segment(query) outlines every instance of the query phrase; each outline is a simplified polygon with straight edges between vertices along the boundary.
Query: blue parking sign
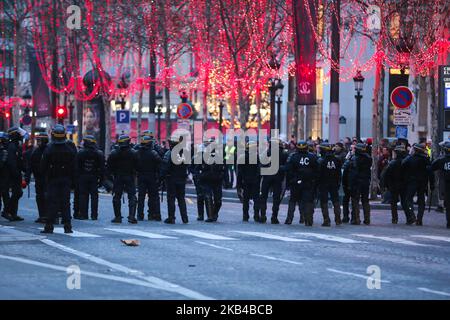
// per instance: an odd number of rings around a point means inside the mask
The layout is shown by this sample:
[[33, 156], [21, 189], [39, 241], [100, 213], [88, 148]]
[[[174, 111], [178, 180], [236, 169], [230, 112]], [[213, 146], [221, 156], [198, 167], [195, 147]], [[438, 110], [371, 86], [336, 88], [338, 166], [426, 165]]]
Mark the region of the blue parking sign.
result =
[[130, 111], [128, 110], [117, 110], [116, 113], [116, 123], [119, 124], [129, 124], [130, 122]]
[[406, 126], [396, 126], [396, 138], [405, 138], [406, 140], [408, 133], [408, 127]]

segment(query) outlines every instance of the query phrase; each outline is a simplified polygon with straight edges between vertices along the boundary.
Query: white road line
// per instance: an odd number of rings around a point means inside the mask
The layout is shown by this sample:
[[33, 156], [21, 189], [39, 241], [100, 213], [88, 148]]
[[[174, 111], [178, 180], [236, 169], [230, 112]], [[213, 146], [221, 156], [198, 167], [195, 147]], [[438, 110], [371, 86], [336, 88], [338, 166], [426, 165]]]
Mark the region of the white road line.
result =
[[212, 244], [200, 241], [195, 241], [195, 242], [200, 244], [205, 245], [216, 248], [230, 251], [234, 251], [233, 249], [220, 246], [219, 246]]
[[337, 242], [347, 244], [368, 243], [364, 241], [359, 241], [351, 239], [335, 236], [325, 234], [313, 233], [297, 232], [294, 234], [298, 234], [304, 236], [314, 237], [323, 240], [325, 240]]
[[168, 236], [163, 235], [154, 233], [146, 232], [138, 230], [125, 228], [105, 228], [105, 230], [107, 230], [120, 233], [128, 234], [143, 237], [153, 239], [177, 239], [176, 237]]
[[[354, 273], [342, 271], [330, 268], [327, 268], [327, 272], [328, 271], [340, 274], [349, 275], [351, 276], [360, 278], [368, 280], [367, 279], [370, 277], [367, 275], [362, 275]], [[378, 280], [382, 283], [390, 283], [390, 281], [386, 280]]]
[[288, 242], [310, 242], [310, 240], [300, 239], [293, 238], [275, 235], [261, 232], [241, 231], [231, 231], [234, 232], [252, 236], [264, 238], [266, 239], [277, 240]]
[[[97, 238], [102, 236], [83, 232], [78, 232], [80, 231], [73, 230], [73, 233], [64, 233], [64, 229], [60, 227], [56, 227], [55, 229], [54, 227], [54, 233], [59, 234], [66, 235], [71, 237], [82, 238]], [[43, 230], [43, 228], [38, 228], [39, 230]]]
[[165, 291], [177, 293], [191, 299], [204, 300], [210, 300], [214, 298], [209, 297], [197, 292], [180, 286], [166, 281], [162, 279], [156, 277], [150, 276], [145, 275], [143, 272], [136, 270], [114, 263], [110, 262], [98, 257], [93, 256], [87, 253], [82, 252], [57, 243], [53, 241], [45, 238], [42, 242], [50, 246], [86, 259], [90, 261], [110, 268], [136, 277], [142, 280], [146, 281], [154, 287]]
[[421, 244], [413, 241], [407, 240], [400, 238], [389, 237], [383, 236], [378, 236], [367, 234], [352, 234], [355, 236], [367, 238], [372, 239], [382, 240], [394, 243], [407, 245], [418, 246], [431, 246], [429, 245]]
[[411, 235], [411, 237], [420, 238], [435, 240], [440, 241], [450, 242], [450, 237], [437, 236], [421, 235]]
[[278, 258], [270, 256], [263, 255], [257, 254], [249, 254], [252, 256], [259, 257], [271, 260], [277, 261], [284, 262], [297, 265], [303, 265], [303, 263], [289, 260]]
[[213, 234], [199, 231], [193, 230], [184, 230], [186, 229], [181, 230], [173, 229], [172, 231], [187, 235], [189, 235], [200, 238], [204, 239], [213, 240], [236, 240], [238, 239], [222, 236]]
[[[161, 289], [160, 287], [152, 284], [145, 281], [136, 279], [98, 273], [80, 270], [81, 274], [83, 275], [109, 280], [140, 286], [157, 289]], [[0, 258], [4, 259], [23, 263], [50, 269], [58, 271], [67, 272], [67, 267], [49, 264], [27, 259], [23, 258], [14, 257], [10, 256], [0, 255]]]
[[445, 292], [432, 290], [427, 288], [420, 287], [416, 289], [418, 289], [418, 290], [426, 292], [435, 294], [439, 295], [446, 296], [450, 297], [450, 293], [447, 293]]

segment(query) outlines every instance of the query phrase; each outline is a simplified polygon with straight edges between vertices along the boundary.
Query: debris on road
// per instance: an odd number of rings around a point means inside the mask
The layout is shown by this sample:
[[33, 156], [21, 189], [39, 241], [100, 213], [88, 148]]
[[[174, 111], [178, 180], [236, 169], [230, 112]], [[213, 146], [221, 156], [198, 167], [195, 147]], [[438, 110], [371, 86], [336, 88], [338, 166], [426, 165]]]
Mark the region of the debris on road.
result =
[[140, 241], [135, 239], [121, 239], [121, 242], [128, 246], [138, 246], [140, 245]]

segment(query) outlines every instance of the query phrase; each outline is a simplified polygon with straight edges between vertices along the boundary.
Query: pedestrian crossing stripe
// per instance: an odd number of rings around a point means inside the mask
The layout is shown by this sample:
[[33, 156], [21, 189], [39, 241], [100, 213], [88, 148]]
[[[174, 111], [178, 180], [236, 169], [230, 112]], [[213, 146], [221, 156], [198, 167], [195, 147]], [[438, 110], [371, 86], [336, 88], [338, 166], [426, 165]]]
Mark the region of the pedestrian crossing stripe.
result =
[[400, 244], [415, 246], [428, 246], [430, 245], [422, 244], [418, 243], [413, 241], [407, 240], [400, 238], [389, 237], [383, 236], [376, 236], [369, 234], [352, 234], [355, 236], [373, 239], [376, 239], [390, 242]]
[[282, 236], [275, 235], [267, 233], [260, 232], [242, 231], [232, 231], [234, 232], [246, 235], [248, 235], [262, 238], [274, 240], [278, 240], [288, 242], [310, 242], [310, 240], [300, 239]]
[[176, 237], [168, 236], [155, 233], [152, 233], [134, 229], [124, 228], [105, 228], [105, 230], [113, 231], [114, 232], [127, 234], [132, 235], [139, 236], [152, 239], [177, 239]]
[[419, 235], [411, 235], [411, 237], [427, 239], [439, 241], [450, 242], [450, 237], [437, 236]]
[[309, 233], [305, 232], [305, 233], [298, 232], [294, 234], [297, 234], [303, 236], [310, 237], [314, 237], [318, 239], [330, 241], [347, 244], [349, 244], [368, 243], [364, 241], [359, 241], [342, 237], [325, 234], [313, 233]]
[[200, 238], [204, 239], [215, 240], [236, 240], [238, 239], [222, 236], [213, 234], [199, 231], [193, 230], [185, 230], [187, 229], [180, 230], [174, 229], [172, 231], [184, 234], [189, 235]]
[[[76, 231], [77, 230], [73, 230], [73, 233], [64, 233], [64, 229], [60, 227], [56, 227], [53, 232], [57, 234], [67, 235], [68, 236], [78, 238], [97, 238], [101, 237], [101, 236], [94, 234]], [[43, 228], [39, 228], [39, 230], [43, 230]]]

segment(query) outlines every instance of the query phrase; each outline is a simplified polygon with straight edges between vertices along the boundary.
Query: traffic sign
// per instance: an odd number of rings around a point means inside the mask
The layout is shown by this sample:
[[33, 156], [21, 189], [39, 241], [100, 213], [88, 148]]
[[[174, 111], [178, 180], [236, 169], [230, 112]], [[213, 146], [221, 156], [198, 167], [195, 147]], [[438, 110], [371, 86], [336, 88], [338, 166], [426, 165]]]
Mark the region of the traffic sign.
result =
[[177, 114], [180, 119], [188, 119], [192, 116], [193, 112], [193, 110], [190, 104], [186, 103], [181, 103], [180, 105], [179, 103], [177, 110]]
[[190, 120], [186, 119], [177, 119], [177, 129], [182, 129], [187, 131], [190, 132]]
[[407, 139], [408, 131], [408, 127], [406, 126], [396, 126], [396, 138], [403, 138]]
[[396, 108], [393, 113], [393, 121], [394, 125], [401, 126], [409, 125], [411, 122], [411, 110], [410, 108], [406, 109], [402, 109]]
[[130, 125], [131, 119], [129, 110], [116, 110], [116, 134], [121, 134], [122, 132], [127, 133], [130, 131]]
[[31, 125], [32, 121], [32, 117], [28, 115], [24, 115], [22, 118], [22, 124], [26, 126]]
[[393, 105], [397, 108], [403, 109], [410, 108], [408, 107], [412, 104], [413, 98], [413, 94], [411, 90], [408, 87], [404, 86], [397, 86], [392, 92], [390, 98]]

